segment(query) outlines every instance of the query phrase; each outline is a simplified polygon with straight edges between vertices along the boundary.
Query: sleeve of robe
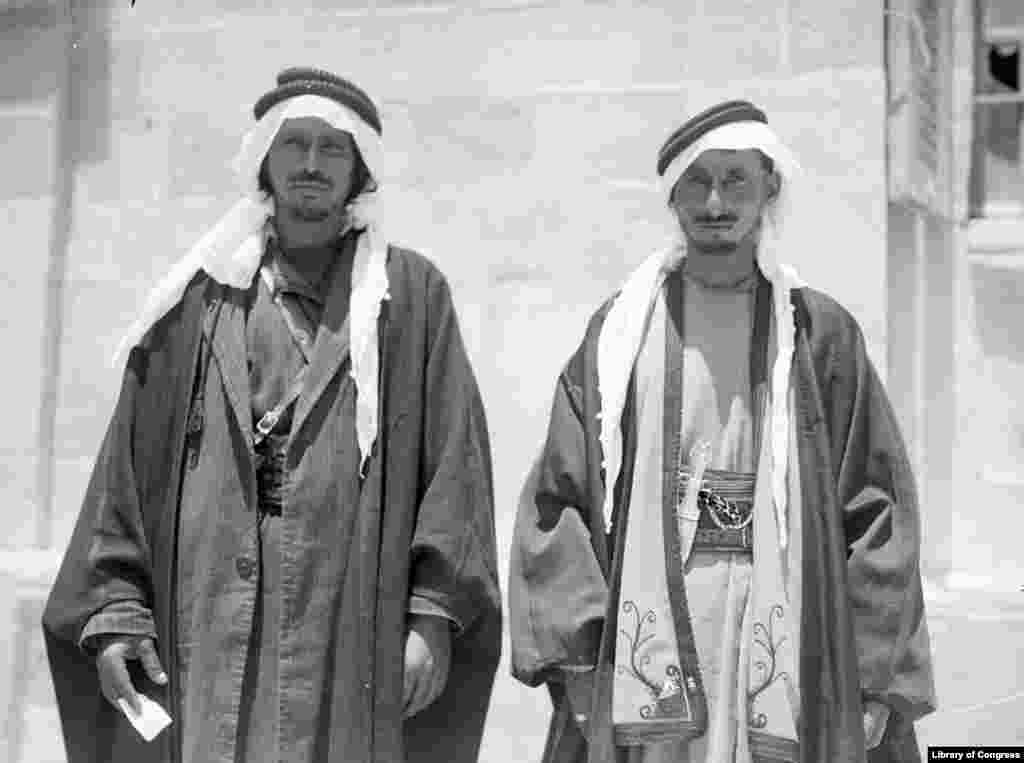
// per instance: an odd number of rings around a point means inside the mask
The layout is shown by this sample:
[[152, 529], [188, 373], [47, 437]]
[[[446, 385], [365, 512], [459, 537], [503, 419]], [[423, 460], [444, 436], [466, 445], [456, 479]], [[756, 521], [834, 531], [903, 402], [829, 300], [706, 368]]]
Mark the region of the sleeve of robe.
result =
[[[100, 763], [123, 753], [134, 760], [141, 737], [99, 693], [95, 663], [79, 646], [85, 626], [94, 614], [114, 602], [136, 602], [152, 610], [159, 635], [167, 624], [169, 561], [165, 539], [172, 532], [173, 518], [163, 509], [177, 492], [173, 479], [180, 459], [186, 420], [184, 409], [191, 393], [206, 291], [209, 281], [202, 272], [193, 279], [179, 305], [162, 318], [130, 353], [122, 378], [119, 394], [96, 458], [71, 539], [46, 602], [41, 625], [70, 763]], [[148, 745], [155, 758], [166, 754], [171, 737], [163, 734]], [[164, 666], [173, 676], [173, 654], [157, 643]], [[153, 685], [146, 690], [159, 702], [167, 702], [167, 688]], [[132, 663], [133, 680], [146, 680]]]
[[80, 647], [91, 655], [95, 650], [95, 641], [103, 636], [118, 635], [145, 636], [156, 639], [155, 625], [151, 610], [140, 602], [127, 600], [111, 603], [92, 615], [82, 632], [79, 642]]
[[581, 350], [560, 375], [555, 390], [546, 442], [533, 466], [522, 491], [515, 524], [510, 560], [509, 599], [512, 674], [530, 687], [562, 678], [561, 671], [595, 665], [608, 597], [608, 585], [592, 545], [592, 533], [603, 533], [602, 527], [589, 527], [587, 518], [600, 515], [600, 497], [587, 494], [586, 431], [583, 422]]
[[464, 346], [448, 286], [443, 276], [435, 271], [427, 283], [428, 312], [423, 434], [420, 483], [423, 487], [411, 548], [411, 590], [410, 611], [441, 614], [450, 618], [459, 632], [467, 632], [482, 614], [500, 611], [494, 522], [492, 469], [488, 431], [481, 396]]
[[[120, 604], [145, 612], [152, 596], [150, 553], [143, 525], [133, 457], [133, 438], [136, 396], [139, 386], [139, 364], [144, 363], [142, 350], [134, 349], [124, 373], [119, 397], [100, 448], [70, 546], [54, 589], [68, 595], [61, 610], [49, 620], [56, 624], [55, 635], [70, 643], [80, 643], [92, 616], [97, 615], [94, 631], [113, 622], [104, 623], [102, 609]], [[133, 624], [145, 629], [146, 624], [136, 619]], [[108, 611], [112, 619], [118, 616], [115, 608]]]
[[896, 417], [881, 381], [867, 353], [863, 335], [853, 319], [848, 317], [839, 341], [833, 348], [829, 361], [826, 413], [832, 438], [832, 463], [837, 472], [837, 495], [844, 512], [844, 527], [848, 548], [848, 588], [852, 611], [863, 698], [881, 701], [905, 717], [915, 720], [935, 709], [935, 693], [919, 563], [921, 539], [921, 520], [914, 479]]

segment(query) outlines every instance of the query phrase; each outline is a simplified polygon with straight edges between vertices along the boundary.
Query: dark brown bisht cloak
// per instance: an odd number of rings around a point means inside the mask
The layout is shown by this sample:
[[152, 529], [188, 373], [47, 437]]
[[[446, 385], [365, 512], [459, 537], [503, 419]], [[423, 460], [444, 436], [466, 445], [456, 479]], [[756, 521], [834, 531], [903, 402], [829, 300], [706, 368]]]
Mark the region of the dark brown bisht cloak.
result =
[[[354, 763], [472, 763], [476, 761], [500, 650], [501, 622], [493, 516], [492, 471], [484, 411], [462, 342], [446, 280], [428, 260], [414, 253], [392, 247], [387, 263], [390, 299], [383, 303], [379, 326], [381, 362], [381, 409], [379, 433], [363, 484], [358, 509], [358, 541], [350, 550], [363, 571], [360, 600], [344, 610], [359, 613], [341, 627], [364, 632], [367, 649], [337, 648], [336, 675], [346, 675], [345, 665], [371, 665], [372, 682], [336, 682], [333, 701], [359, 709], [369, 728], [337, 730], [345, 759]], [[173, 725], [148, 744], [101, 695], [95, 665], [76, 645], [90, 616], [112, 600], [139, 599], [152, 605], [160, 656], [172, 684], [158, 688], [137, 673], [132, 679], [174, 714], [175, 650], [166, 648], [175, 638], [175, 551], [186, 420], [193, 392], [203, 318], [218, 288], [201, 272], [191, 283], [181, 303], [162, 319], [131, 354], [116, 407], [98, 457], [77, 524], [44, 612], [43, 629], [70, 763], [175, 762], [181, 745]], [[434, 704], [410, 720], [402, 721], [404, 632], [409, 592], [413, 586], [427, 588], [464, 627], [453, 641], [452, 667], [445, 690]]]
[[[894, 414], [868, 357], [861, 331], [850, 314], [826, 295], [803, 288], [793, 295], [797, 333], [793, 374], [803, 508], [800, 750], [802, 763], [873, 763], [920, 760], [912, 721], [935, 709], [934, 686], [919, 567], [920, 521], [914, 481]], [[530, 686], [547, 683], [554, 706], [543, 763], [612, 763], [616, 760], [611, 717], [612, 679], [622, 548], [637, 437], [628, 399], [623, 419], [623, 470], [616, 486], [611, 528], [605, 533], [602, 511], [605, 486], [599, 440], [600, 401], [597, 386], [597, 344], [610, 301], [591, 320], [582, 344], [559, 376], [546, 444], [519, 506], [510, 563], [509, 594], [513, 676]], [[586, 732], [576, 725], [558, 669], [565, 665], [597, 664]], [[864, 699], [880, 699], [893, 709], [881, 745], [866, 753], [862, 717]]]

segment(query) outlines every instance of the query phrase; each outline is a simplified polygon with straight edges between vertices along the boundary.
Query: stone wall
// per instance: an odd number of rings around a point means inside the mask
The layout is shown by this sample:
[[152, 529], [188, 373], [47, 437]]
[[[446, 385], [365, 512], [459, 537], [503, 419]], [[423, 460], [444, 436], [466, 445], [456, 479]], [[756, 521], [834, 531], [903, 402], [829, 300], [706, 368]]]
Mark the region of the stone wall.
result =
[[62, 749], [49, 744], [40, 756], [24, 757], [29, 738], [49, 739], [55, 714], [38, 625], [41, 602], [52, 573], [51, 499], [53, 430], [55, 419], [56, 342], [60, 324], [62, 252], [65, 187], [61, 170], [61, 144], [68, 42], [60, 8], [51, 3], [0, 3], [0, 46], [6, 60], [0, 67], [0, 164], [6, 170], [0, 188], [0, 234], [6, 246], [0, 283], [6, 318], [0, 325], [0, 339], [11, 365], [4, 382], [5, 435], [0, 465], [6, 524], [0, 536], [0, 760], [62, 760]]
[[[107, 361], [150, 285], [232, 202], [229, 161], [251, 119], [250, 106], [285, 65], [315, 65], [348, 75], [367, 89], [382, 107], [391, 162], [387, 178], [392, 238], [430, 255], [448, 275], [488, 409], [495, 456], [502, 572], [518, 488], [542, 437], [555, 376], [575, 345], [590, 313], [670, 230], [653, 180], [656, 149], [679, 122], [717, 100], [741, 96], [756, 100], [803, 159], [815, 204], [804, 221], [817, 245], [790, 257], [809, 281], [838, 297], [862, 322], [873, 357], [885, 373], [885, 118], [881, 6], [875, 1], [676, 0], [672, 2], [497, 0], [434, 2], [307, 0], [290, 11], [268, 0], [136, 0], [135, 5], [102, 1], [0, 12], [0, 40], [21, 40], [0, 66], [0, 119], [11, 138], [0, 149], [15, 171], [0, 190], [0, 222], [10, 246], [3, 284], [17, 320], [3, 324], [4, 338], [28, 373], [19, 376], [5, 496], [23, 520], [8, 542], [18, 550], [40, 543], [51, 550], [32, 557], [40, 572], [10, 596], [12, 619], [26, 616], [66, 542], [119, 384]], [[517, 686], [502, 667], [482, 760], [534, 760], [542, 747], [547, 695]], [[21, 760], [39, 760], [42, 747], [55, 750], [45, 681], [29, 670], [12, 691], [6, 739], [19, 740]], [[39, 650], [30, 642], [3, 641], [0, 687], [16, 656]], [[24, 551], [11, 551], [3, 568], [12, 576]], [[41, 693], [30, 711], [24, 693], [34, 687]]]

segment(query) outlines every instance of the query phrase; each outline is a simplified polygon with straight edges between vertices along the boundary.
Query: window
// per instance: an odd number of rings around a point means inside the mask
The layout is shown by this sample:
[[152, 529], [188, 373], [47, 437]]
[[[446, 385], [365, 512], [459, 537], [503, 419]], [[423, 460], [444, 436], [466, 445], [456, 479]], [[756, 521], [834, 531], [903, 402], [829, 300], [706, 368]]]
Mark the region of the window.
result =
[[1024, 4], [1017, 0], [990, 0], [979, 5], [976, 12], [978, 48], [975, 69], [975, 89], [974, 104], [975, 134], [970, 195], [971, 216], [979, 218], [1024, 217], [1024, 93], [1021, 88], [1024, 39]]

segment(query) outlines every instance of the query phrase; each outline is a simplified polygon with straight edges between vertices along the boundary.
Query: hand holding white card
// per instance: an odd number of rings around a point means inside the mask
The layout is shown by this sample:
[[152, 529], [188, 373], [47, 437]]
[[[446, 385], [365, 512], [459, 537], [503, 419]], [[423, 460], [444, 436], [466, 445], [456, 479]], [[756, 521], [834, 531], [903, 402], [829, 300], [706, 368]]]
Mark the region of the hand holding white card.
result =
[[117, 699], [118, 704], [122, 711], [136, 729], [147, 742], [151, 741], [165, 728], [172, 722], [171, 718], [161, 706], [140, 692], [138, 696], [142, 711], [140, 714], [136, 714], [124, 699]]

